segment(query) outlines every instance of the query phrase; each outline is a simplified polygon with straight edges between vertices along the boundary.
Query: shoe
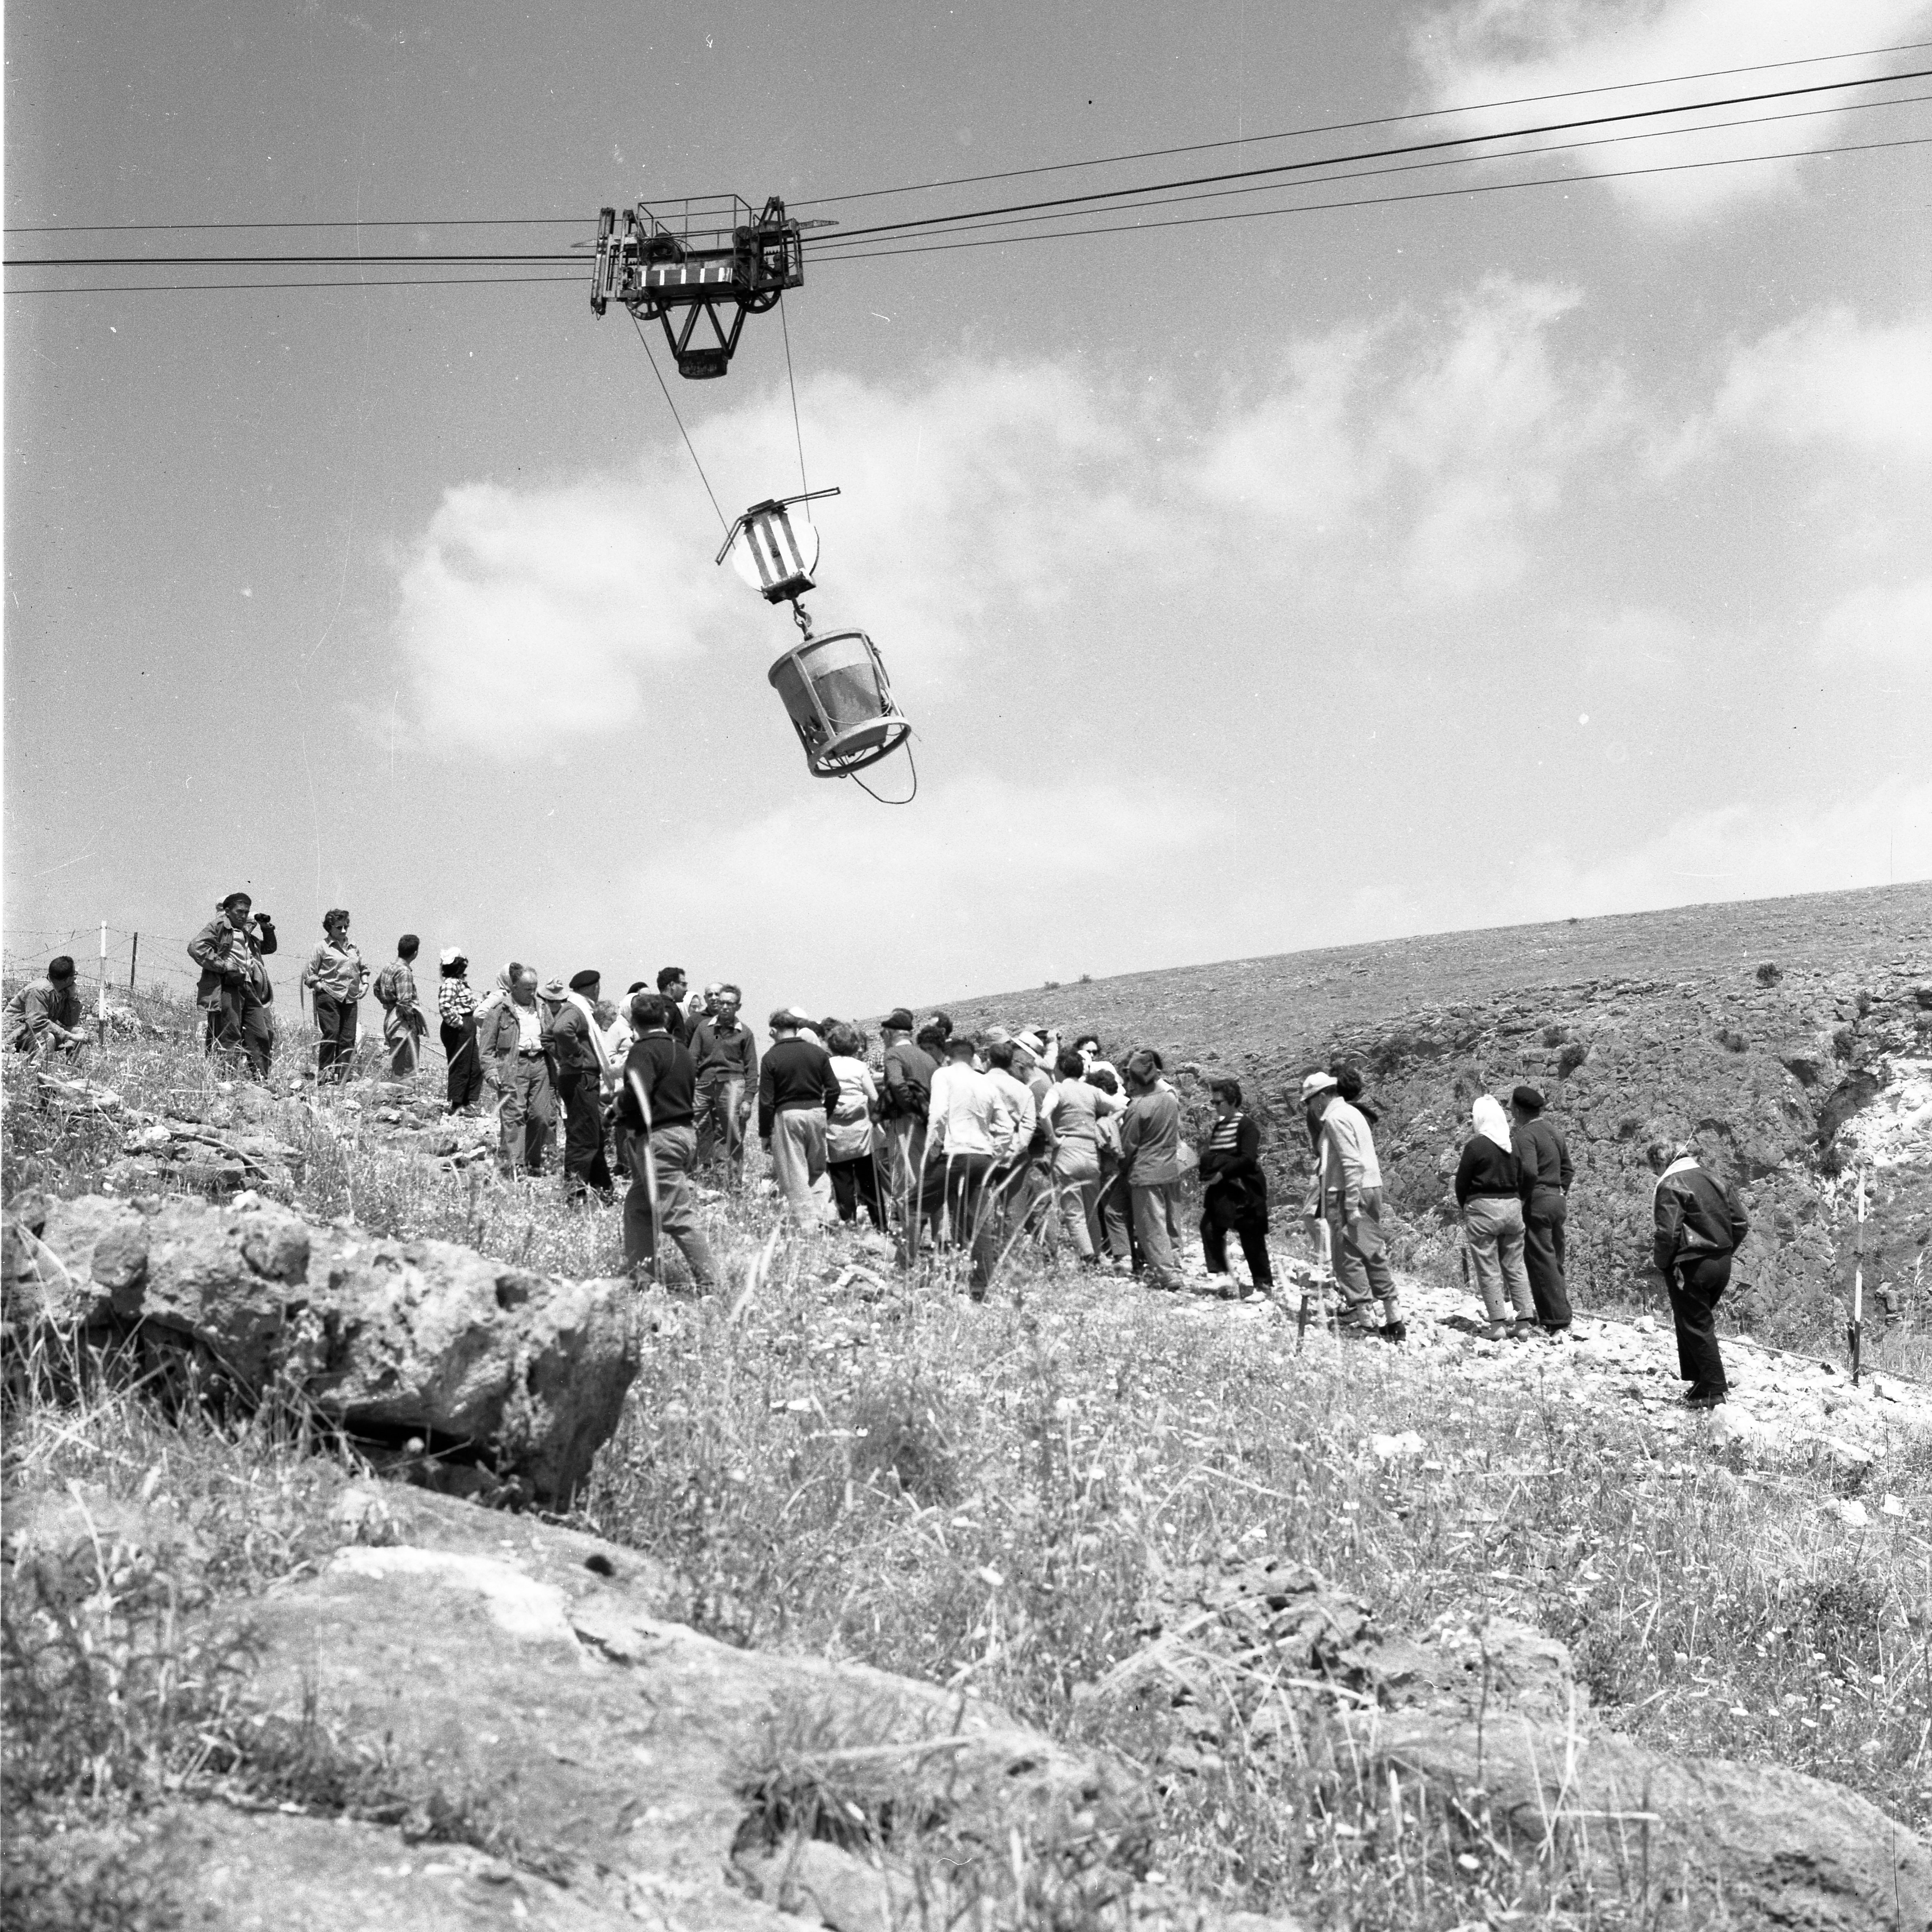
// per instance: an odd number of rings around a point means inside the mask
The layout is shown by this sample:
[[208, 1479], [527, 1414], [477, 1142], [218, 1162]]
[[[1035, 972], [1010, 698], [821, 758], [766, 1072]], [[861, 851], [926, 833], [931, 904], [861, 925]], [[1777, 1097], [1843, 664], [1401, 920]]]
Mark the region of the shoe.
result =
[[1726, 1401], [1726, 1392], [1722, 1390], [1712, 1393], [1699, 1392], [1694, 1389], [1683, 1398], [1683, 1406], [1688, 1408], [1705, 1409], [1722, 1405]]
[[1492, 1343], [1502, 1342], [1509, 1338], [1512, 1332], [1510, 1324], [1498, 1322], [1489, 1324], [1484, 1339]]
[[1384, 1342], [1391, 1343], [1400, 1343], [1406, 1340], [1406, 1324], [1399, 1319], [1384, 1322], [1378, 1332]]

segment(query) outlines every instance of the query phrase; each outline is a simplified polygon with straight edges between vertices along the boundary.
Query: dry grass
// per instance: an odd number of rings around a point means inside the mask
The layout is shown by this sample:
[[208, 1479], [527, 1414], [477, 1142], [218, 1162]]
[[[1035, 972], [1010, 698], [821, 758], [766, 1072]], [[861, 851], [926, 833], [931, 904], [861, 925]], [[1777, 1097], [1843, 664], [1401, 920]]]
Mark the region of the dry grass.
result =
[[[1195, 1669], [1184, 1699], [1101, 1689], [1106, 1673], [1256, 1558], [1305, 1561], [1369, 1602], [1388, 1628], [1416, 1630], [1444, 1612], [1517, 1616], [1565, 1640], [1607, 1720], [1658, 1748], [1790, 1765], [1844, 1782], [1923, 1832], [1932, 1824], [1931, 1458], [1894, 1456], [1862, 1480], [1906, 1498], [1911, 1518], [1850, 1534], [1821, 1514], [1828, 1474], [1756, 1475], [1652, 1429], [1634, 1412], [1546, 1398], [1529, 1366], [1508, 1396], [1376, 1348], [1294, 1350], [1292, 1323], [1155, 1298], [1115, 1280], [1070, 1275], [1022, 1251], [982, 1306], [967, 1302], [950, 1262], [902, 1278], [842, 1230], [774, 1240], [771, 1209], [754, 1198], [706, 1208], [730, 1288], [715, 1300], [654, 1296], [657, 1329], [619, 1435], [602, 1456], [584, 1514], [590, 1527], [661, 1558], [681, 1582], [684, 1616], [731, 1642], [832, 1654], [942, 1682], [1136, 1771], [1152, 1797], [1151, 1869], [1198, 1894], [1357, 1926], [1450, 1928], [1512, 1910], [1551, 1925], [1676, 1923], [1665, 1916], [1572, 1898], [1480, 1828], [1363, 1784], [1347, 1762], [1254, 1721], [1270, 1689], [1253, 1664]], [[350, 1741], [256, 1746], [221, 1716], [232, 1676], [220, 1655], [182, 1649], [179, 1586], [107, 1552], [76, 1603], [9, 1602], [9, 1679], [80, 1687], [72, 1746], [40, 1725], [8, 1764], [9, 1804], [129, 1802], [222, 1766], [193, 1763], [196, 1737], [224, 1737], [232, 1774], [292, 1775], [364, 1807], [381, 1778]], [[9, 1414], [4, 1477], [10, 1496], [82, 1482], [128, 1502], [172, 1498], [206, 1548], [206, 1586], [242, 1593], [315, 1561], [346, 1535], [329, 1513], [346, 1471], [284, 1420], [234, 1433], [168, 1424], [122, 1397], [73, 1411], [31, 1404]], [[612, 1271], [619, 1253], [615, 1213], [566, 1210], [556, 1191], [440, 1174], [328, 1108], [311, 1130], [298, 1204], [397, 1234], [448, 1236], [536, 1267], [582, 1274]], [[8, 1110], [7, 1181], [86, 1185], [93, 1145]], [[160, 1042], [114, 1048], [99, 1073], [137, 1103], [214, 1084], [198, 1055]], [[1040, 1922], [1088, 1923], [1079, 1860], [1029, 1840]], [[1421, 1461], [1376, 1462], [1366, 1436], [1414, 1428], [1429, 1445]]]

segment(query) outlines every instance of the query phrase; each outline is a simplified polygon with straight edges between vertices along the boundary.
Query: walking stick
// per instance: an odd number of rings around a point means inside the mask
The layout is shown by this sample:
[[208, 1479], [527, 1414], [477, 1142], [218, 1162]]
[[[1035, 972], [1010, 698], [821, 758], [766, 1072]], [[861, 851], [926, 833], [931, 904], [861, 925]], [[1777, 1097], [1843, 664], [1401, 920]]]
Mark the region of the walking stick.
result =
[[1860, 1169], [1856, 1176], [1856, 1195], [1857, 1220], [1855, 1250], [1854, 1277], [1848, 1340], [1852, 1377], [1854, 1387], [1859, 1384], [1862, 1361], [1862, 1264], [1865, 1214], [1865, 1189], [1864, 1174]]
[[1312, 1214], [1306, 1216], [1317, 1253], [1314, 1272], [1304, 1278], [1297, 1320], [1296, 1353], [1301, 1352], [1310, 1318], [1311, 1294], [1318, 1299], [1324, 1321], [1327, 1317], [1327, 1285], [1333, 1270], [1332, 1230], [1324, 1215]]
[[652, 1113], [649, 1096], [635, 1070], [627, 1070], [627, 1078], [636, 1098], [644, 1124], [643, 1141], [643, 1176], [650, 1211], [652, 1236], [652, 1266], [655, 1271], [660, 1258], [661, 1229], [658, 1196], [654, 1156], [651, 1146]]

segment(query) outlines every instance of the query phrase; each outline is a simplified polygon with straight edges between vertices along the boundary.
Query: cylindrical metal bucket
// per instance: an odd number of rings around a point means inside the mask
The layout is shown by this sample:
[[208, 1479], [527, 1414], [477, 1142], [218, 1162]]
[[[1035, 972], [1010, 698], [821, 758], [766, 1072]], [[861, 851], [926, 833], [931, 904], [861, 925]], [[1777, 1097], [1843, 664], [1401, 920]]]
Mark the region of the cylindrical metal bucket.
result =
[[814, 776], [838, 776], [869, 766], [896, 749], [910, 734], [911, 727], [894, 703], [883, 663], [868, 638], [860, 631], [843, 631], [806, 639], [773, 663], [767, 676], [786, 706]]

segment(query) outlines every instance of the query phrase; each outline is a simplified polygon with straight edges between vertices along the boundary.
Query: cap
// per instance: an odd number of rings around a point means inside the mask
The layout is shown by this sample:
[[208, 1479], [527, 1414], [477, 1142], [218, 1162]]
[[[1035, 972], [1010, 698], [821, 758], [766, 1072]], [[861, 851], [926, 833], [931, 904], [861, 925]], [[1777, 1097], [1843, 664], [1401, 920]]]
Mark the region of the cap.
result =
[[994, 1024], [986, 1028], [984, 1037], [988, 1044], [999, 1044], [1011, 1040], [1013, 1036], [1009, 1030], [1002, 1026]]
[[568, 983], [569, 991], [583, 992], [592, 987], [601, 985], [601, 974], [594, 969], [584, 969], [573, 975]]
[[1523, 1084], [1513, 1088], [1510, 1097], [1513, 1102], [1525, 1112], [1533, 1114], [1540, 1112], [1545, 1104], [1544, 1096], [1532, 1085]]
[[911, 1030], [914, 1026], [914, 1018], [910, 1010], [902, 1006], [895, 1009], [886, 1016], [881, 1023], [883, 1027], [898, 1030]]
[[1335, 1076], [1324, 1071], [1317, 1071], [1306, 1076], [1301, 1083], [1300, 1093], [1304, 1100], [1326, 1090], [1334, 1088], [1337, 1084]]

